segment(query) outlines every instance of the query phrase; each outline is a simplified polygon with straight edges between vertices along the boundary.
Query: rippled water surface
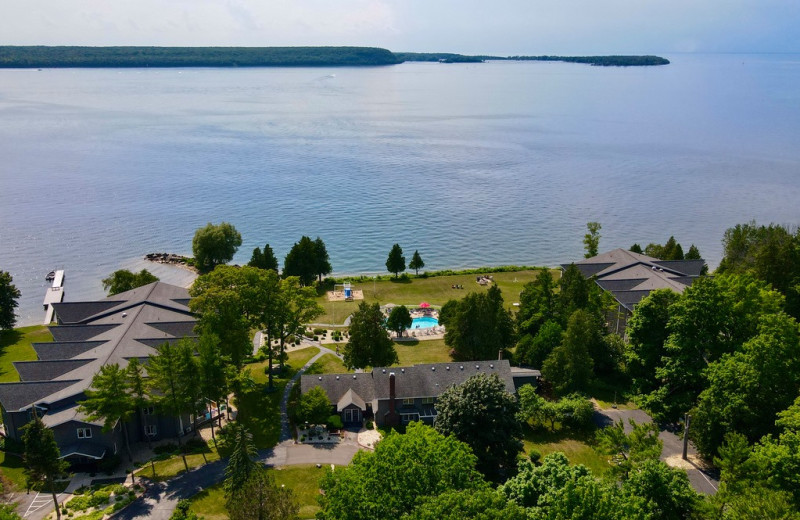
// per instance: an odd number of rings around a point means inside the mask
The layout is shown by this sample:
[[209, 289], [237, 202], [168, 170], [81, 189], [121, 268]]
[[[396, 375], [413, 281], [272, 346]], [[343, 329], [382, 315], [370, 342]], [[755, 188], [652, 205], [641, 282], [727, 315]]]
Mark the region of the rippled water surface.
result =
[[67, 269], [67, 300], [102, 297], [100, 279], [119, 267], [145, 268], [139, 257], [153, 251], [190, 253], [193, 231], [208, 222], [230, 221], [242, 232], [244, 243], [235, 260], [246, 263], [253, 248], [269, 241], [280, 259], [303, 233], [324, 238], [336, 273], [381, 272], [391, 244], [399, 241], [408, 257], [418, 248], [429, 269], [500, 264], [551, 265], [581, 257], [586, 221], [602, 222], [601, 249], [665, 240], [672, 234], [686, 247], [694, 242], [714, 267], [721, 257], [721, 233], [731, 225], [750, 220], [800, 223], [800, 55], [675, 55], [670, 66], [650, 68], [603, 68], [561, 63], [411, 64], [379, 68], [177, 69], [0, 71], [0, 269], [9, 270], [22, 293], [20, 324], [40, 322], [45, 273], [56, 267]]

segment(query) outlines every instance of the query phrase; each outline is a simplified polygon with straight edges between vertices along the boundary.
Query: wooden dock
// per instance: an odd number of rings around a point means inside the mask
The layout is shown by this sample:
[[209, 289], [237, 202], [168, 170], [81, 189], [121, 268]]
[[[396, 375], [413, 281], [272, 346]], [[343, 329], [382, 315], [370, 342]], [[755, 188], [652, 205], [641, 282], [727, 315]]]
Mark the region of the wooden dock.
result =
[[57, 270], [51, 286], [47, 290], [44, 299], [43, 304], [45, 312], [45, 318], [43, 324], [48, 326], [53, 320], [54, 308], [52, 304], [55, 303], [59, 303], [63, 301], [64, 293], [63, 289], [65, 278], [64, 270]]

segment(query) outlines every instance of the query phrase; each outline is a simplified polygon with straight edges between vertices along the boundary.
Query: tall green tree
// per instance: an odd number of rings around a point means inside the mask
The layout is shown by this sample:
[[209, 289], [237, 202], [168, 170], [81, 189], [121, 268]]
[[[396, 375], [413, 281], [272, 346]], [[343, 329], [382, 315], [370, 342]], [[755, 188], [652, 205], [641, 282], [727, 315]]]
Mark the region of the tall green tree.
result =
[[315, 272], [320, 282], [321, 282], [323, 276], [329, 274], [332, 270], [332, 268], [326, 246], [323, 240], [319, 237], [317, 237], [314, 242], [315, 250]]
[[538, 368], [542, 367], [544, 362], [554, 349], [562, 343], [563, 337], [563, 330], [557, 322], [552, 320], [545, 323], [534, 337], [526, 334], [517, 345], [514, 359], [520, 364]]
[[586, 279], [574, 263], [568, 266], [563, 272], [559, 282], [558, 305], [558, 311], [562, 325], [576, 310], [583, 309], [588, 309], [590, 301], [590, 284], [594, 283]]
[[241, 235], [231, 223], [223, 222], [218, 225], [210, 223], [196, 231], [193, 239], [192, 246], [196, 267], [202, 272], [212, 271], [217, 265], [224, 264], [232, 260], [242, 241]]
[[404, 331], [410, 328], [413, 322], [413, 320], [409, 311], [404, 305], [393, 307], [386, 321], [387, 328], [397, 333], [398, 337], [402, 337]]
[[800, 330], [795, 320], [784, 313], [761, 316], [758, 335], [749, 340], [738, 350], [709, 365], [705, 374], [707, 382], [705, 389], [700, 393], [692, 422], [692, 437], [700, 452], [712, 456], [722, 443], [726, 433], [735, 432], [743, 434], [753, 443], [765, 435], [776, 431], [775, 416], [791, 405], [794, 399], [800, 392]]
[[238, 422], [228, 424], [225, 429], [230, 429], [225, 438], [230, 442], [228, 448], [231, 452], [225, 471], [224, 489], [230, 498], [235, 491], [241, 489], [252, 474], [259, 469], [259, 463], [255, 461], [257, 451], [252, 435], [246, 427]]
[[142, 269], [139, 273], [134, 273], [126, 269], [122, 269], [114, 272], [109, 277], [102, 280], [104, 290], [108, 291], [108, 295], [114, 295], [134, 289], [160, 280], [160, 279], [145, 269]]
[[585, 258], [591, 258], [598, 255], [599, 241], [601, 237], [599, 232], [602, 227], [600, 223], [595, 221], [586, 223], [588, 233], [584, 235], [583, 243], [586, 250]]
[[514, 331], [513, 322], [510, 312], [505, 309], [501, 292], [497, 286], [492, 286], [486, 293], [471, 293], [458, 302], [445, 304], [448, 308], [445, 325], [447, 329], [445, 335], [445, 343], [453, 349], [457, 358], [463, 360], [479, 360], [496, 359], [499, 351], [506, 351], [514, 345]]
[[641, 246], [637, 243], [635, 243], [630, 247], [629, 251], [639, 254], [643, 254], [644, 253]]
[[702, 259], [702, 257], [700, 253], [698, 248], [694, 245], [696, 244], [691, 244], [691, 245], [688, 251], [685, 256], [685, 259], [690, 260], [697, 260]]
[[587, 386], [592, 377], [593, 361], [589, 353], [588, 346], [595, 338], [597, 334], [596, 323], [593, 316], [584, 310], [576, 310], [570, 318], [563, 339], [562, 344], [555, 348], [547, 358], [542, 367], [542, 373], [545, 378], [552, 383], [558, 393], [584, 390]]
[[212, 333], [219, 338], [223, 353], [237, 369], [241, 368], [244, 357], [252, 352], [251, 330], [256, 329], [267, 330], [269, 335], [275, 328], [270, 326], [280, 308], [277, 303], [279, 288], [279, 278], [275, 271], [245, 266], [240, 268], [229, 266], [221, 266], [212, 272], [199, 277], [190, 289], [191, 300], [189, 305], [192, 311], [199, 315], [197, 327], [201, 333]]
[[425, 265], [425, 264], [420, 255], [418, 251], [419, 250], [415, 250], [411, 260], [408, 267], [415, 270], [415, 274], [419, 276], [419, 269], [422, 269]]
[[392, 341], [388, 335], [383, 314], [378, 303], [370, 304], [362, 302], [352, 316], [349, 328], [349, 339], [344, 348], [343, 361], [348, 368], [363, 368], [367, 366], [388, 366], [398, 363], [398, 357]]
[[157, 354], [150, 356], [147, 368], [150, 399], [163, 412], [175, 418], [177, 426], [177, 434], [176, 439], [180, 448], [182, 459], [187, 472], [189, 469], [182, 446], [182, 423], [181, 416], [191, 413], [192, 405], [188, 396], [187, 386], [196, 385], [196, 381], [186, 381], [180, 376], [183, 372], [181, 365], [182, 359], [180, 341], [177, 345], [166, 342], [157, 348]]
[[[145, 368], [138, 358], [134, 357], [129, 360], [126, 368], [127, 386], [130, 392], [130, 398], [132, 402], [133, 409], [139, 412], [145, 432], [147, 431], [147, 416], [144, 412], [144, 408], [148, 406], [149, 402], [147, 384], [145, 378]], [[144, 436], [149, 447], [151, 444], [151, 439], [149, 435]]]
[[598, 449], [602, 453], [612, 456], [613, 472], [624, 480], [628, 478], [632, 470], [647, 461], [658, 461], [664, 444], [659, 438], [659, 427], [654, 423], [637, 423], [632, 419], [628, 419], [632, 430], [625, 433], [624, 424], [621, 419], [613, 425], [602, 429], [597, 432]]
[[191, 415], [193, 435], [197, 436], [197, 426], [198, 416], [203, 398], [202, 376], [197, 358], [195, 352], [197, 345], [192, 339], [184, 338], [178, 342], [178, 376], [184, 382], [181, 386], [182, 396], [186, 404], [186, 412]]
[[671, 468], [657, 458], [643, 461], [631, 471], [622, 485], [623, 500], [642, 503], [644, 509], [649, 513], [648, 518], [652, 520], [685, 520], [696, 518], [695, 514], [701, 502], [701, 497], [692, 489], [687, 474], [683, 469]]
[[254, 248], [250, 262], [247, 264], [252, 267], [256, 267], [262, 269], [270, 269], [278, 273], [278, 262], [273, 250], [268, 243], [265, 246], [263, 251], [258, 247]]
[[439, 397], [436, 404], [437, 414], [435, 429], [444, 435], [451, 435], [470, 446], [478, 459], [477, 468], [490, 480], [499, 482], [516, 471], [516, 458], [522, 449], [522, 432], [521, 425], [516, 415], [519, 411], [519, 405], [516, 398], [506, 390], [504, 382], [495, 374], [479, 374], [469, 378], [462, 384], [449, 387]]
[[[229, 383], [226, 368], [226, 362], [219, 346], [219, 340], [217, 336], [212, 334], [205, 334], [200, 336], [197, 348], [198, 352], [197, 360], [199, 371], [199, 386], [201, 394], [204, 398], [217, 403], [217, 408], [221, 409], [221, 403], [227, 399]], [[212, 438], [216, 444], [216, 438], [214, 430], [214, 422], [212, 419], [211, 426]], [[221, 424], [221, 413], [219, 417]]]
[[313, 241], [307, 236], [302, 236], [300, 240], [295, 243], [285, 258], [283, 276], [298, 276], [302, 284], [307, 286], [313, 284], [314, 280], [318, 278], [321, 280], [323, 275], [330, 273], [331, 267], [327, 250], [323, 241], [318, 237]]
[[274, 335], [279, 341], [279, 352], [280, 368], [283, 372], [285, 356], [285, 347], [287, 339], [301, 333], [304, 329], [304, 324], [311, 322], [317, 317], [324, 313], [324, 309], [316, 302], [316, 293], [313, 287], [302, 287], [298, 277], [288, 277], [281, 280], [274, 308], [274, 316], [273, 327]]
[[34, 419], [23, 427], [24, 454], [23, 458], [25, 466], [24, 471], [30, 489], [31, 483], [42, 482], [48, 487], [53, 499], [57, 518], [62, 518], [55, 488], [55, 479], [65, 472], [68, 467], [68, 463], [60, 458], [60, 452], [54, 437], [53, 431], [46, 427], [40, 418], [35, 414], [36, 408], [34, 407]]
[[532, 281], [527, 283], [520, 294], [520, 303], [516, 318], [517, 329], [520, 335], [526, 335], [535, 336], [542, 325], [548, 321], [558, 319], [558, 297], [555, 290], [556, 285], [550, 270], [544, 268], [538, 270], [536, 278]]
[[385, 264], [388, 271], [394, 273], [396, 279], [398, 277], [399, 273], [405, 271], [406, 267], [406, 263], [402, 248], [397, 243], [392, 246]]
[[422, 497], [434, 497], [451, 490], [486, 490], [486, 484], [481, 475], [475, 468], [477, 460], [469, 447], [452, 436], [445, 437], [432, 428], [416, 421], [409, 425], [405, 434], [391, 433], [376, 445], [374, 452], [359, 451], [348, 466], [338, 467], [333, 471], [327, 471], [320, 482], [320, 487], [324, 493], [319, 499], [322, 508], [317, 517], [321, 520], [337, 520], [345, 518], [352, 520], [373, 520], [377, 518], [401, 518], [403, 514], [411, 512]]
[[130, 392], [128, 374], [116, 363], [101, 366], [100, 371], [93, 376], [91, 386], [86, 392], [87, 399], [79, 404], [78, 410], [87, 414], [87, 418], [91, 421], [103, 420], [103, 432], [108, 433], [119, 424], [122, 431], [126, 450], [130, 461], [133, 461], [128, 434], [127, 423], [135, 411], [133, 399]]
[[662, 357], [666, 355], [665, 343], [669, 335], [668, 325], [670, 316], [670, 307], [680, 298], [679, 294], [669, 289], [660, 289], [653, 291], [636, 305], [627, 325], [628, 342], [625, 351], [626, 366], [628, 373], [632, 379], [634, 389], [642, 393], [650, 392], [655, 389], [658, 383], [656, 376], [656, 370], [662, 361]]
[[295, 411], [295, 417], [298, 422], [314, 424], [325, 424], [331, 413], [332, 405], [325, 391], [320, 386], [315, 386], [301, 396]]
[[299, 507], [295, 501], [291, 490], [284, 487], [277, 487], [270, 473], [264, 468], [260, 467], [250, 473], [240, 487], [232, 490], [226, 503], [226, 507], [230, 520], [293, 520], [298, 518]]
[[447, 491], [439, 495], [422, 498], [414, 510], [402, 517], [402, 520], [462, 520], [466, 519], [485, 520], [530, 520], [526, 510], [514, 502], [508, 500], [496, 491], [491, 489], [471, 490]]
[[13, 283], [13, 279], [9, 272], [4, 271], [0, 271], [0, 330], [13, 328], [16, 322], [16, 315], [15, 310], [18, 306], [18, 299], [22, 296], [20, 292]]

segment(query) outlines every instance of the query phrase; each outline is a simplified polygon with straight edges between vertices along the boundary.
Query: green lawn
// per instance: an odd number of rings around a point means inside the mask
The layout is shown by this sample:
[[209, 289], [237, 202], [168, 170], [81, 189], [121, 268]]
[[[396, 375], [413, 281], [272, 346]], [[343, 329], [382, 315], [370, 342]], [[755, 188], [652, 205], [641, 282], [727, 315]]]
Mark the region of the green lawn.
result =
[[332, 354], [325, 354], [316, 361], [305, 373], [308, 374], [317, 374], [340, 373], [349, 372], [342, 362], [339, 358]]
[[548, 454], [559, 451], [564, 453], [572, 464], [582, 464], [591, 470], [594, 475], [601, 476], [610, 469], [607, 456], [601, 454], [594, 449], [594, 431], [581, 432], [563, 431], [550, 432], [546, 431], [534, 431], [525, 425], [524, 448], [526, 455], [532, 450], [537, 450], [543, 457]]
[[26, 479], [23, 471], [24, 467], [21, 457], [1, 451], [0, 452], [0, 471], [2, 471], [2, 475], [6, 478], [19, 490], [24, 490], [26, 485]]
[[[286, 364], [286, 373], [282, 378], [288, 379], [301, 368], [315, 355], [319, 353], [319, 349], [315, 347], [309, 347], [289, 352]], [[248, 364], [244, 367], [250, 369], [251, 375], [256, 383], [266, 384], [268, 380], [266, 370], [268, 365], [268, 361]], [[273, 359], [273, 370], [277, 371], [278, 363]], [[276, 372], [275, 381], [277, 381], [278, 377]]]
[[37, 342], [51, 342], [53, 339], [47, 327], [42, 325], [37, 325], [9, 330], [0, 331], [0, 382], [10, 382], [19, 381], [19, 376], [11, 363], [15, 361], [31, 361], [37, 359], [35, 352], [30, 344]]
[[[424, 301], [439, 307], [451, 299], [460, 299], [470, 292], [487, 291], [489, 286], [482, 286], [476, 283], [476, 275], [453, 275], [424, 278], [412, 277], [406, 281], [382, 280], [353, 282], [354, 289], [363, 291], [365, 302], [370, 303], [378, 302], [382, 304], [392, 303], [400, 305], [414, 306]], [[519, 295], [525, 283], [535, 279], [536, 271], [532, 270], [491, 274], [501, 290], [508, 308], [512, 308], [512, 304], [519, 301]], [[318, 297], [318, 302], [326, 311], [315, 322], [341, 324], [357, 307], [359, 302], [329, 302], [326, 293]], [[452, 289], [453, 285], [461, 285], [465, 289]]]
[[[312, 519], [320, 508], [317, 504], [317, 497], [319, 493], [318, 482], [325, 468], [319, 469], [314, 465], [299, 465], [268, 470], [272, 473], [277, 486], [283, 485], [292, 490], [294, 496], [300, 507], [299, 514], [300, 519]], [[208, 520], [226, 520], [228, 516], [225, 507], [225, 498], [222, 485], [218, 484], [200, 492], [191, 499], [190, 511], [194, 512]]]
[[[186, 471], [181, 455], [176, 455], [164, 460], [155, 461], [153, 464], [147, 463], [136, 471], [136, 476], [146, 477], [151, 480], [158, 481], [165, 481], [178, 475]], [[186, 455], [187, 463], [190, 469], [200, 466], [208, 462], [212, 462], [221, 459], [213, 443], [207, 450], [202, 453], [194, 453]]]
[[395, 348], [397, 352], [399, 360], [399, 365], [404, 366], [426, 363], [431, 363], [450, 362], [452, 360], [449, 354], [450, 348], [446, 346], [443, 339], [418, 341], [420, 340], [395, 342]]

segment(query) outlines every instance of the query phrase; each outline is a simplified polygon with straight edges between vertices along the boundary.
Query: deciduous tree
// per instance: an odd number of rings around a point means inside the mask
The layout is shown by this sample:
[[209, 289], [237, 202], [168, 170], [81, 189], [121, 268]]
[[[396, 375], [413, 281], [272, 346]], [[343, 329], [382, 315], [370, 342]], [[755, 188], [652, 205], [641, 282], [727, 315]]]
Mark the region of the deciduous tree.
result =
[[516, 317], [517, 330], [520, 335], [526, 335], [535, 336], [544, 323], [558, 319], [558, 298], [555, 291], [556, 285], [550, 270], [546, 269], [539, 269], [535, 279], [524, 286], [520, 296], [520, 305]]
[[528, 520], [529, 517], [526, 510], [514, 502], [508, 500], [496, 491], [489, 489], [469, 490], [447, 491], [439, 495], [422, 498], [412, 512], [402, 517], [402, 520], [462, 520], [466, 519], [483, 520]]
[[13, 283], [13, 279], [9, 272], [4, 271], [0, 271], [0, 330], [13, 328], [16, 322], [16, 317], [15, 310], [18, 305], [18, 299], [22, 296], [20, 292]]
[[669, 289], [659, 289], [652, 292], [637, 304], [627, 325], [628, 342], [625, 352], [627, 370], [632, 379], [633, 387], [638, 391], [643, 393], [652, 391], [657, 385], [656, 370], [662, 361], [662, 357], [666, 354], [665, 343], [669, 334], [668, 325], [670, 314], [669, 308], [680, 298], [679, 294]]
[[160, 279], [145, 269], [142, 269], [139, 273], [134, 273], [126, 269], [114, 271], [109, 277], [102, 280], [104, 290], [108, 291], [109, 296], [114, 295], [134, 289], [160, 280]]
[[401, 305], [393, 308], [388, 317], [386, 323], [388, 329], [397, 332], [398, 337], [402, 337], [404, 331], [412, 326], [413, 320], [409, 311], [405, 306]]
[[702, 498], [692, 489], [686, 472], [682, 469], [671, 468], [660, 460], [651, 458], [634, 467], [622, 485], [623, 500], [641, 503], [643, 507], [648, 513], [648, 518], [652, 520], [687, 520], [694, 517]]
[[615, 473], [625, 479], [629, 477], [631, 471], [646, 461], [658, 459], [662, 451], [663, 443], [658, 437], [660, 428], [654, 423], [637, 423], [632, 419], [628, 420], [632, 428], [629, 434], [625, 432], [622, 420], [597, 432], [598, 447], [601, 452], [611, 456], [614, 463], [612, 467]]
[[598, 255], [599, 241], [601, 237], [600, 233], [601, 225], [599, 222], [588, 222], [587, 227], [588, 233], [584, 235], [583, 241], [586, 251], [585, 258], [590, 258]]
[[297, 421], [301, 423], [320, 424], [325, 424], [329, 416], [331, 415], [332, 405], [325, 391], [320, 386], [315, 386], [300, 397], [295, 413]]
[[475, 467], [477, 460], [470, 447], [452, 436], [445, 437], [432, 428], [421, 423], [416, 422], [409, 425], [405, 434], [391, 433], [377, 445], [374, 452], [358, 452], [349, 466], [338, 467], [333, 471], [327, 471], [322, 479], [320, 486], [324, 493], [319, 500], [323, 510], [317, 515], [320, 520], [337, 520], [345, 518], [352, 520], [366, 520], [398, 518], [416, 508], [419, 499], [428, 496], [437, 496], [447, 491], [486, 489], [486, 484]]
[[558, 393], [566, 393], [572, 391], [579, 391], [585, 389], [592, 377], [593, 361], [587, 346], [592, 342], [597, 333], [594, 318], [587, 311], [577, 310], [570, 318], [563, 339], [562, 344], [555, 348], [547, 358], [542, 367], [542, 373], [545, 378], [552, 383]]
[[280, 281], [277, 296], [273, 308], [274, 309], [272, 327], [273, 333], [269, 338], [276, 337], [279, 341], [279, 352], [280, 368], [283, 372], [285, 357], [285, 346], [288, 339], [301, 333], [304, 329], [304, 324], [312, 321], [324, 312], [323, 308], [316, 301], [316, 293], [313, 287], [302, 287], [298, 277], [287, 277]]
[[227, 263], [232, 259], [242, 242], [242, 237], [232, 224], [223, 222], [218, 225], [210, 223], [196, 231], [192, 243], [196, 267], [202, 272], [210, 272], [218, 265]]
[[539, 330], [535, 336], [525, 335], [518, 344], [515, 354], [515, 359], [518, 363], [534, 367], [539, 369], [543, 366], [544, 362], [554, 349], [560, 345], [563, 339], [563, 330], [559, 324], [555, 321], [547, 321]]
[[352, 315], [349, 330], [349, 339], [344, 348], [344, 364], [349, 368], [363, 368], [367, 366], [389, 366], [398, 362], [397, 354], [392, 341], [388, 335], [383, 315], [377, 302], [370, 305], [363, 301]]
[[399, 273], [405, 271], [406, 267], [405, 258], [402, 249], [399, 244], [394, 244], [391, 249], [385, 264], [388, 271], [394, 273], [396, 279]]
[[519, 405], [515, 397], [506, 390], [504, 382], [496, 375], [479, 374], [469, 378], [462, 384], [450, 387], [441, 394], [436, 403], [437, 414], [435, 429], [444, 435], [453, 435], [470, 446], [478, 459], [478, 470], [491, 480], [501, 481], [516, 470], [516, 456], [522, 449], [522, 432], [520, 423], [516, 415], [519, 410]]

